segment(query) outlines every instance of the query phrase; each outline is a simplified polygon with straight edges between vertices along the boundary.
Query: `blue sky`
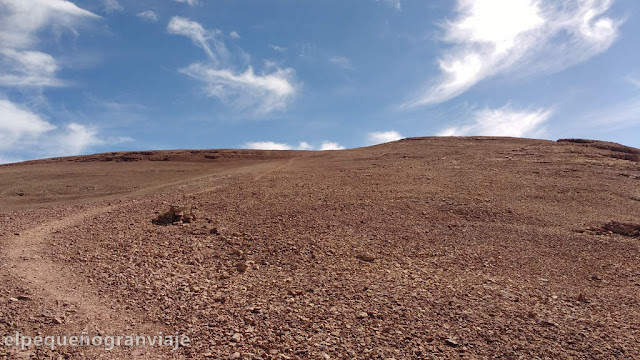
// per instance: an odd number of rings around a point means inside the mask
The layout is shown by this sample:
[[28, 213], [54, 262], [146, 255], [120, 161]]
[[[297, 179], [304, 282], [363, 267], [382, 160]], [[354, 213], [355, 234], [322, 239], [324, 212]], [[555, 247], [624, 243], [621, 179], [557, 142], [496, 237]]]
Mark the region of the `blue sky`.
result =
[[640, 147], [640, 49], [638, 45], [640, 3], [633, 0], [474, 0], [442, 1], [394, 0], [312, 1], [276, 0], [0, 0], [0, 162], [121, 150], [196, 148], [330, 149], [358, 147], [413, 136], [450, 135], [494, 135], [554, 139], [566, 137], [596, 138]]

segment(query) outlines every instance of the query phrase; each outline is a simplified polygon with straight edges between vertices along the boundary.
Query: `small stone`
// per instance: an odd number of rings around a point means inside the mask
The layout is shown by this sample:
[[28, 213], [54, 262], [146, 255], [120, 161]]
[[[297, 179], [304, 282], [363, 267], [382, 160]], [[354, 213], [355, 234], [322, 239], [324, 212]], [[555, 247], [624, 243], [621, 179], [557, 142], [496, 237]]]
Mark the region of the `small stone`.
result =
[[230, 235], [233, 237], [241, 237], [242, 235], [242, 234], [238, 232], [234, 232]]
[[237, 264], [236, 268], [239, 273], [243, 273], [247, 271], [248, 267], [247, 263], [246, 262], [242, 262], [238, 264]]
[[64, 324], [63, 323], [63, 321], [57, 317], [53, 317], [55, 318], [52, 318], [52, 323], [58, 325]]
[[459, 344], [455, 339], [449, 338], [445, 340], [445, 344], [452, 347], [457, 347]]
[[234, 353], [230, 355], [230, 359], [239, 359], [241, 358], [241, 354], [238, 352], [234, 352]]
[[371, 262], [375, 261], [375, 257], [371, 255], [367, 254], [359, 254], [355, 256], [357, 257], [356, 258], [364, 262]]
[[357, 318], [359, 319], [363, 319], [368, 317], [368, 313], [366, 312], [360, 312], [357, 314]]
[[14, 297], [10, 297], [8, 300], [11, 302], [15, 302], [19, 301], [18, 299]]
[[232, 252], [233, 255], [241, 255], [245, 253], [242, 250], [238, 249], [233, 249]]
[[231, 340], [236, 343], [241, 341], [242, 339], [242, 334], [238, 333], [236, 333], [232, 336]]

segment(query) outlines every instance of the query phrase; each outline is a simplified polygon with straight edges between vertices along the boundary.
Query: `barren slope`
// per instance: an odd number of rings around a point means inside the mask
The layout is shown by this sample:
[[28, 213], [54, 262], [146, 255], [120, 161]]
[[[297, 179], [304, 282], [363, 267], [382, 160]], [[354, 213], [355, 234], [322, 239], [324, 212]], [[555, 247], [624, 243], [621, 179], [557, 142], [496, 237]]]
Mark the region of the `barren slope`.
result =
[[[182, 333], [190, 335], [193, 345], [175, 352], [146, 348], [123, 349], [112, 352], [88, 348], [33, 349], [15, 354], [15, 349], [0, 346], [0, 354], [86, 358], [398, 359], [461, 358], [583, 358], [587, 359], [640, 358], [640, 239], [635, 233], [617, 234], [605, 225], [611, 221], [640, 225], [640, 164], [637, 150], [610, 143], [489, 138], [415, 138], [362, 149], [322, 152], [273, 152], [224, 150], [123, 153], [48, 160], [0, 167], [0, 233], [1, 239], [0, 336], [19, 330], [26, 334], [78, 334], [82, 331], [111, 334]], [[150, 221], [173, 204], [194, 207], [199, 219], [193, 224], [158, 226]]]

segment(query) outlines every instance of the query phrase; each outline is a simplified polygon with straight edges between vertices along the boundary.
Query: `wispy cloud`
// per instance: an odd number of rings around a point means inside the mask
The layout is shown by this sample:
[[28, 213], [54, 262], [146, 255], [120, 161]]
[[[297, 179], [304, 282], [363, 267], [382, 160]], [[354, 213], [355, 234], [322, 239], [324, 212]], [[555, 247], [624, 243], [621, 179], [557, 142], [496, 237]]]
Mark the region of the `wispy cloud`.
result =
[[214, 63], [219, 64], [224, 59], [228, 57], [228, 51], [221, 37], [221, 32], [216, 30], [207, 30], [199, 23], [185, 18], [176, 16], [171, 19], [168, 25], [168, 29], [169, 33], [185, 36], [192, 40], [194, 44], [202, 48]]
[[369, 145], [373, 145], [383, 143], [399, 140], [403, 138], [403, 137], [399, 132], [391, 130], [393, 131], [372, 132], [368, 133], [367, 137]]
[[398, 11], [401, 11], [402, 9], [401, 1], [399, 0], [375, 0], [378, 2], [382, 1], [383, 2], [388, 4], [394, 8]]
[[4, 151], [13, 148], [21, 143], [33, 141], [45, 133], [55, 129], [55, 126], [45, 121], [38, 115], [5, 99], [0, 99], [0, 151]]
[[276, 45], [270, 44], [269, 47], [275, 51], [283, 53], [286, 52], [287, 49], [284, 47], [283, 47]]
[[103, 8], [105, 12], [110, 13], [116, 12], [120, 12], [124, 11], [124, 9], [122, 5], [116, 0], [103, 0]]
[[175, 2], [184, 3], [189, 4], [187, 5], [193, 6], [197, 5], [199, 3], [198, 0], [174, 0]]
[[241, 38], [241, 37], [237, 31], [231, 31], [229, 35], [232, 39], [237, 39]]
[[551, 109], [519, 110], [513, 109], [510, 104], [498, 109], [485, 109], [477, 111], [473, 114], [473, 119], [469, 123], [447, 128], [438, 133], [438, 136], [498, 136], [521, 137], [538, 137], [544, 134], [545, 130], [543, 126], [549, 119], [553, 113]]
[[[316, 150], [316, 147], [305, 141], [300, 141], [297, 146], [293, 146], [287, 143], [282, 143], [270, 141], [260, 141], [258, 142], [248, 142], [242, 145], [242, 148], [250, 149], [265, 150]], [[340, 150], [345, 148], [336, 142], [327, 141], [323, 141], [318, 149], [322, 151], [327, 150]]]
[[141, 12], [136, 15], [139, 18], [146, 21], [152, 22], [156, 22], [159, 20], [157, 15], [154, 11], [150, 10], [146, 10], [146, 11]]
[[99, 137], [98, 130], [89, 126], [77, 123], [69, 123], [60, 128], [48, 122], [40, 115], [23, 106], [18, 105], [6, 99], [0, 99], [0, 158], [9, 159], [18, 159], [13, 154], [21, 154], [21, 156], [28, 154], [32, 157], [45, 157], [81, 154], [94, 146], [121, 142], [129, 140], [127, 138], [107, 139]]
[[296, 94], [297, 89], [294, 83], [295, 75], [293, 69], [279, 69], [272, 73], [266, 74], [255, 74], [251, 67], [241, 73], [235, 73], [229, 69], [219, 69], [214, 66], [199, 63], [195, 63], [179, 71], [206, 84], [205, 92], [211, 97], [215, 97], [240, 109], [252, 108], [259, 114], [264, 114], [279, 110], [284, 110]]
[[439, 60], [441, 74], [440, 78], [414, 99], [404, 104], [404, 108], [435, 104], [449, 100], [465, 92], [480, 81], [502, 73], [515, 72], [529, 74], [558, 71], [584, 61], [608, 49], [618, 36], [621, 21], [605, 15], [611, 6], [613, 0], [570, 0], [550, 1], [528, 0], [458, 0], [455, 20], [444, 23], [445, 36], [443, 40], [453, 45]]
[[6, 48], [0, 50], [0, 64], [2, 64], [4, 70], [0, 70], [0, 86], [25, 87], [53, 87], [64, 86], [65, 82], [57, 78], [56, 74], [59, 69], [57, 62], [51, 55], [38, 51], [23, 51]]
[[[217, 30], [207, 30], [198, 23], [181, 17], [173, 17], [168, 26], [168, 32], [175, 34], [183, 35], [189, 38], [209, 56], [210, 61], [205, 63], [195, 63], [179, 70], [184, 74], [205, 83], [205, 91], [208, 96], [214, 97], [241, 110], [250, 110], [257, 114], [264, 114], [285, 109], [295, 97], [300, 86], [295, 80], [295, 71], [291, 68], [273, 68], [268, 72], [256, 73], [251, 66], [244, 66], [244, 61], [237, 62], [227, 48], [222, 38], [222, 33]], [[244, 60], [247, 55], [242, 52], [239, 57]]]
[[69, 1], [61, 0], [2, 0], [0, 3], [4, 9], [0, 13], [0, 86], [23, 87], [42, 87], [61, 86], [65, 83], [55, 75], [61, 69], [53, 56], [36, 49], [38, 42], [37, 34], [42, 30], [52, 25], [63, 26], [70, 29], [84, 19], [99, 18], [99, 16], [78, 7]]
[[354, 67], [351, 62], [349, 58], [342, 56], [335, 56], [329, 58], [329, 62], [340, 67], [344, 69], [354, 69]]

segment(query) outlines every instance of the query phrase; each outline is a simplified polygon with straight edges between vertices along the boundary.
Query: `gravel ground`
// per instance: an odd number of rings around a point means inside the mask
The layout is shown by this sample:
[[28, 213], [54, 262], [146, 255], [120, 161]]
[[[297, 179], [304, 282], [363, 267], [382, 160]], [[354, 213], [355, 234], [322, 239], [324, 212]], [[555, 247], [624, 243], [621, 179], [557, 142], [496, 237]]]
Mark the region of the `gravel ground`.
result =
[[[640, 225], [640, 164], [637, 150], [603, 142], [549, 141], [501, 138], [413, 138], [367, 148], [321, 152], [191, 151], [103, 154], [0, 167], [0, 181], [13, 186], [0, 194], [6, 211], [0, 212], [1, 240], [0, 335], [19, 331], [29, 334], [106, 334], [177, 333], [189, 335], [192, 345], [175, 350], [140, 348], [107, 351], [97, 348], [30, 349], [23, 351], [0, 346], [0, 358], [55, 358], [336, 359], [639, 359], [640, 351], [640, 237], [605, 230], [607, 222]], [[162, 226], [151, 223], [173, 204], [192, 209], [198, 218], [192, 222]]]

